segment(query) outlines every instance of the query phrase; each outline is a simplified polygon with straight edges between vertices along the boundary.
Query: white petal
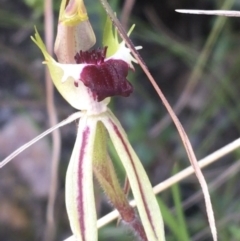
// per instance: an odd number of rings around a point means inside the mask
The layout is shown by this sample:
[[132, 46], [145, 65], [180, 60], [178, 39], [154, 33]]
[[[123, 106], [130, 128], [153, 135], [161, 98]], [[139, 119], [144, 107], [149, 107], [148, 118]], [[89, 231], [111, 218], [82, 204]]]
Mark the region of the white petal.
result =
[[[125, 46], [125, 42], [123, 41], [120, 45], [119, 43], [119, 47], [116, 53], [110, 57], [106, 59], [106, 61], [110, 59], [122, 60], [126, 62], [129, 66], [130, 68], [134, 70], [134, 66], [133, 66], [132, 62], [137, 63], [138, 63], [136, 59], [131, 55], [131, 50]], [[137, 49], [141, 49], [142, 47], [140, 46], [134, 47]]]
[[[97, 102], [93, 97], [91, 90], [83, 84], [83, 82], [79, 80], [81, 72], [86, 65], [87, 64], [62, 64], [56, 62], [52, 63], [47, 63], [53, 81], [56, 87], [62, 96], [75, 108], [79, 110], [86, 111], [90, 114], [99, 114], [107, 110], [107, 106], [110, 101], [110, 98], [107, 98], [100, 102]], [[75, 83], [79, 83], [76, 88]]]
[[61, 69], [62, 67], [63, 72], [63, 76], [62, 77], [61, 82], [63, 82], [67, 81], [69, 77], [71, 77], [75, 80], [79, 80], [80, 78], [81, 73], [84, 67], [88, 65], [86, 64], [63, 64], [57, 63], [57, 64]]

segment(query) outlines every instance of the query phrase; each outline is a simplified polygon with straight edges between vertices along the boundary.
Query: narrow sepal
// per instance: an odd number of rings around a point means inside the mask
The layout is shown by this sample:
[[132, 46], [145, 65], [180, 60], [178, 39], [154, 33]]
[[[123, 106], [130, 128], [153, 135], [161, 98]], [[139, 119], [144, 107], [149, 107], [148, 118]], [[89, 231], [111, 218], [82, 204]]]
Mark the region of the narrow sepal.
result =
[[96, 127], [96, 120], [93, 118], [89, 118], [85, 116], [80, 119], [78, 128], [77, 137], [73, 151], [68, 168], [66, 178], [66, 189], [65, 193], [66, 199], [66, 206], [71, 228], [76, 241], [97, 241], [97, 228], [96, 223], [97, 221], [95, 205], [93, 189], [92, 170], [92, 159], [94, 142]]
[[107, 116], [102, 119], [103, 123], [108, 131], [111, 139], [116, 150], [119, 156], [126, 171], [130, 184], [137, 206], [142, 223], [147, 236], [148, 240], [155, 241], [164, 241], [165, 239], [163, 222], [160, 210], [149, 180], [147, 175], [141, 163], [133, 149], [130, 144], [127, 138], [126, 134], [121, 125], [114, 115], [109, 111]]
[[107, 17], [103, 33], [103, 46], [108, 46], [107, 58], [108, 57], [109, 57], [116, 53], [116, 50], [117, 52], [119, 46], [118, 37], [116, 32], [117, 31], [113, 32], [113, 26], [112, 22], [109, 17]]

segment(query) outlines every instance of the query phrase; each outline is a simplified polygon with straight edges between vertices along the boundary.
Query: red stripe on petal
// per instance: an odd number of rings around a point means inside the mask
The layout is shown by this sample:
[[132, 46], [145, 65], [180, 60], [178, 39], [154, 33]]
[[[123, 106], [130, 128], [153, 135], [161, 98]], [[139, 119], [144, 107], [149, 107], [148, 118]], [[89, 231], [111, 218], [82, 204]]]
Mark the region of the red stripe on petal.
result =
[[83, 184], [84, 180], [83, 165], [84, 161], [85, 149], [87, 145], [89, 134], [90, 132], [89, 127], [86, 127], [82, 134], [82, 142], [80, 150], [79, 158], [78, 173], [78, 187], [79, 191], [78, 196], [78, 207], [77, 207], [79, 214], [79, 222], [80, 228], [82, 235], [82, 240], [85, 241], [86, 241], [85, 234], [85, 225], [84, 218], [85, 220], [84, 214], [85, 216], [84, 209], [84, 204], [83, 199], [84, 201], [83, 190]]
[[156, 232], [154, 226], [152, 222], [152, 219], [150, 213], [142, 188], [141, 184], [140, 179], [136, 170], [136, 168], [132, 157], [127, 145], [124, 140], [124, 139], [121, 134], [117, 126], [111, 121], [111, 122], [116, 133], [120, 139], [122, 143], [127, 154], [128, 155], [134, 170], [137, 180], [137, 181], [139, 188], [142, 200], [143, 200], [144, 205], [147, 215], [148, 218], [155, 235], [157, 238]]

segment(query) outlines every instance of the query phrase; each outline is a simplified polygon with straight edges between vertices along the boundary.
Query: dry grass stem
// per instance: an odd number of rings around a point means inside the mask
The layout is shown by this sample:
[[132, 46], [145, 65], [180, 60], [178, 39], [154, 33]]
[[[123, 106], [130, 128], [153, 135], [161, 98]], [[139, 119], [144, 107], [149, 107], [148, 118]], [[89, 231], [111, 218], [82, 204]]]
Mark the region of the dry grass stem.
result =
[[[52, 133], [52, 141], [53, 145], [52, 149], [51, 172], [51, 178], [49, 188], [49, 192], [47, 208], [46, 215], [46, 226], [44, 238], [45, 241], [50, 241], [54, 240], [55, 234], [55, 229], [56, 223], [55, 225], [54, 209], [57, 190], [58, 182], [58, 169], [60, 157], [61, 139], [60, 131], [58, 129]], [[44, 5], [44, 20], [45, 38], [46, 46], [48, 51], [52, 56], [53, 52], [53, 43], [54, 39], [53, 34], [54, 33], [53, 28], [54, 23], [53, 22], [53, 13], [52, 0], [45, 0]], [[49, 119], [49, 126], [55, 126], [58, 122], [57, 114], [54, 102], [54, 89], [52, 81], [48, 70], [46, 68], [45, 71], [46, 96], [47, 111]]]

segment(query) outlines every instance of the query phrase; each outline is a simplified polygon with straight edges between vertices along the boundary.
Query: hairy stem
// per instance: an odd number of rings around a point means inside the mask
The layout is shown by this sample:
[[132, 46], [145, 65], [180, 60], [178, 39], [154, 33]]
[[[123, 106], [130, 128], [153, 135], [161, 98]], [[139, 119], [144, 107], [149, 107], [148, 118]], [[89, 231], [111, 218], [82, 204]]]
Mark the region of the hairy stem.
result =
[[142, 241], [148, 241], [143, 227], [138, 217], [135, 212], [134, 208], [130, 205], [120, 185], [111, 160], [108, 154], [107, 149], [107, 136], [105, 128], [101, 122], [98, 122], [95, 142], [94, 145], [93, 170], [95, 176], [108, 198], [111, 204], [117, 209], [120, 214], [123, 223], [127, 224]]

